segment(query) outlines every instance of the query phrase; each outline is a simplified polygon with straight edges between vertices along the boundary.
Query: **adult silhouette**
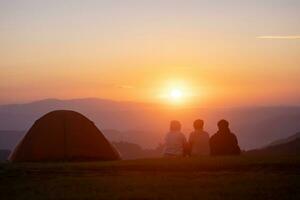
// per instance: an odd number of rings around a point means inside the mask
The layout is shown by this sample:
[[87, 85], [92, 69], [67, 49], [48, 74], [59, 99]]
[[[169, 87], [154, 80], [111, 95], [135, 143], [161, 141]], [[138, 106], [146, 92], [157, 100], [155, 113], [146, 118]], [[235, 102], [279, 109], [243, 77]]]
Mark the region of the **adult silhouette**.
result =
[[181, 125], [179, 121], [173, 120], [175, 121], [171, 121], [170, 125], [170, 129], [168, 133], [166, 134], [165, 139], [165, 143], [164, 156], [167, 157], [175, 157], [182, 156], [184, 155], [184, 151], [187, 141], [186, 143], [186, 139], [184, 135], [181, 131]]
[[240, 148], [238, 145], [238, 141], [235, 135], [230, 130], [229, 126], [229, 122], [223, 119], [218, 122], [218, 127], [219, 129], [217, 133], [213, 135], [210, 139], [210, 149], [211, 155], [239, 155], [241, 151], [240, 152]]
[[193, 125], [194, 127], [194, 131], [190, 133], [189, 140], [188, 140], [190, 152], [191, 157], [192, 156], [196, 156], [209, 155], [210, 150], [209, 143], [209, 134], [203, 130], [204, 128], [204, 121], [200, 119], [198, 119], [194, 121]]

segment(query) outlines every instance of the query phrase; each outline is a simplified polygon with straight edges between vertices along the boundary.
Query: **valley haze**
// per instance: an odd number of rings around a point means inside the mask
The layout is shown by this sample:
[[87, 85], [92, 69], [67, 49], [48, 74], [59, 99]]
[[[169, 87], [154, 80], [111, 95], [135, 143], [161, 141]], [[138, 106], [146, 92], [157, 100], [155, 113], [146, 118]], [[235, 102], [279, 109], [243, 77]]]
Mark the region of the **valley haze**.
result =
[[[300, 130], [300, 106], [249, 107], [223, 108], [207, 108], [193, 107], [187, 108], [179, 107], [165, 106], [158, 104], [127, 102], [117, 101], [95, 98], [88, 98], [84, 99], [74, 99], [68, 100], [48, 99], [21, 104], [0, 105], [0, 130], [8, 135], [11, 130], [10, 137], [19, 137], [27, 131], [38, 118], [47, 113], [54, 110], [73, 110], [83, 114], [93, 121], [96, 125], [106, 136], [110, 141], [124, 141], [138, 144], [144, 148], [154, 148], [163, 142], [163, 138], [168, 129], [169, 121], [173, 119], [177, 119], [181, 121], [183, 125], [183, 130], [186, 137], [192, 130], [192, 124], [195, 119], [200, 118], [205, 120], [205, 128], [212, 136], [217, 130], [216, 125], [217, 121], [224, 118], [230, 121], [232, 130], [237, 136], [242, 149], [247, 150], [262, 147], [277, 139], [285, 138], [292, 135]], [[12, 150], [13, 143], [9, 142], [5, 147]]]

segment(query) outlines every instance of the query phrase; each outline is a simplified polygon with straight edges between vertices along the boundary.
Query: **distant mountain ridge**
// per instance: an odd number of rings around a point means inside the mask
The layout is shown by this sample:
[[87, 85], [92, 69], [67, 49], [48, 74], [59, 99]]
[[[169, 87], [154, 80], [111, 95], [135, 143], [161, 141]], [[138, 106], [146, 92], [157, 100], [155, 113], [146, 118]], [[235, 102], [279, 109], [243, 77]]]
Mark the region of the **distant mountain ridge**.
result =
[[286, 138], [277, 140], [270, 143], [268, 146], [273, 146], [277, 145], [284, 144], [288, 143], [300, 138], [300, 132], [299, 132], [295, 134]]
[[269, 143], [269, 144], [263, 147], [256, 149], [250, 150], [245, 152], [245, 154], [256, 155], [300, 155], [300, 132], [297, 132], [297, 133], [290, 136], [279, 139]]
[[176, 119], [181, 121], [183, 126], [183, 131], [186, 136], [192, 131], [192, 124], [195, 119], [200, 118], [205, 119], [205, 128], [212, 136], [217, 130], [217, 121], [224, 118], [230, 121], [231, 129], [238, 137], [240, 145], [243, 149], [252, 149], [267, 145], [272, 141], [289, 136], [285, 133], [294, 133], [300, 130], [300, 107], [293, 106], [287, 107], [280, 106], [274, 107], [216, 108], [186, 108], [145, 103], [125, 102], [119, 102], [110, 100], [94, 98], [88, 98], [84, 99], [72, 99], [68, 100], [48, 99], [22, 104], [13, 104], [0, 106], [0, 130], [28, 130], [37, 119], [50, 111], [63, 109], [66, 110], [73, 110], [82, 113], [95, 123], [100, 130], [115, 130], [109, 133], [103, 133], [117, 141], [123, 140], [141, 145], [144, 148], [151, 148], [156, 147], [158, 143], [162, 142], [165, 134], [168, 130], [170, 120]]
[[27, 103], [14, 104], [10, 104], [0, 105], [0, 111], [15, 111], [15, 112], [32, 110], [33, 109], [36, 111], [41, 111], [46, 109], [48, 110], [52, 108], [56, 110], [61, 108], [62, 109], [78, 107], [86, 107], [86, 109], [94, 109], [109, 110], [132, 109], [139, 107], [141, 107], [152, 106], [156, 104], [139, 103], [126, 101], [116, 101], [104, 99], [96, 98], [92, 98], [72, 99], [62, 100], [53, 98], [49, 98], [49, 99], [40, 100]]
[[286, 143], [281, 143], [274, 145], [269, 146], [261, 149], [251, 150], [247, 152], [246, 153], [246, 154], [253, 155], [277, 155], [275, 156], [282, 155], [300, 155], [300, 138], [297, 138], [293, 140]]

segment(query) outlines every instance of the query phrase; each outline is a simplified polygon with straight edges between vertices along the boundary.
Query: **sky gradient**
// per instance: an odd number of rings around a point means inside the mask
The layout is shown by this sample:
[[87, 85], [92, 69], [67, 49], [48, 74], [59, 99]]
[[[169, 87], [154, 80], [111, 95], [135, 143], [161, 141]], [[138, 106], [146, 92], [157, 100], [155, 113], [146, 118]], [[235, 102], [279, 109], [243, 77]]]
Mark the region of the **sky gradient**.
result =
[[167, 0], [161, 1], [125, 0], [115, 1], [37, 0], [18, 1], [12, 0], [0, 0], [0, 104], [22, 102], [46, 98], [59, 98], [63, 99], [93, 97], [130, 101], [162, 102], [163, 96], [173, 88], [181, 88], [187, 100], [206, 106], [275, 105], [300, 104], [300, 1], [296, 0], [235, 0], [185, 1]]

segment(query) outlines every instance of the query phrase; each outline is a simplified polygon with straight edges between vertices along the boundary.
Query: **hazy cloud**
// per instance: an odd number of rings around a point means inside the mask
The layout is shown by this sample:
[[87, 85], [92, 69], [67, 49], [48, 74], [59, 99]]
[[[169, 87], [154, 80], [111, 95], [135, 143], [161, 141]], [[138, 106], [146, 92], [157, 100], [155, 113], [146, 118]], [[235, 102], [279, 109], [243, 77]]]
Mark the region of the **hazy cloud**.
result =
[[300, 35], [268, 35], [264, 36], [259, 36], [256, 38], [261, 39], [285, 39], [289, 40], [300, 39]]

